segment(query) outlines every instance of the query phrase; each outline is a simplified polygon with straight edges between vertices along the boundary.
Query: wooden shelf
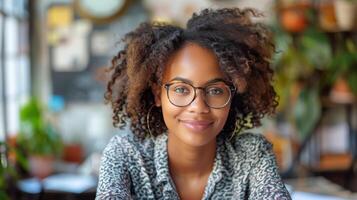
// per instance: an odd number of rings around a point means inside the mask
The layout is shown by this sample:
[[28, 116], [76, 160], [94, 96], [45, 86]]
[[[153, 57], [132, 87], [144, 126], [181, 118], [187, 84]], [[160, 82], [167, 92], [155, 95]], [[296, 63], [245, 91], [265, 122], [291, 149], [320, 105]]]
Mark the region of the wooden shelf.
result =
[[316, 172], [333, 171], [344, 171], [349, 169], [352, 164], [352, 155], [348, 153], [344, 154], [325, 154], [320, 156], [320, 158], [319, 165], [315, 166], [312, 166], [312, 170]]

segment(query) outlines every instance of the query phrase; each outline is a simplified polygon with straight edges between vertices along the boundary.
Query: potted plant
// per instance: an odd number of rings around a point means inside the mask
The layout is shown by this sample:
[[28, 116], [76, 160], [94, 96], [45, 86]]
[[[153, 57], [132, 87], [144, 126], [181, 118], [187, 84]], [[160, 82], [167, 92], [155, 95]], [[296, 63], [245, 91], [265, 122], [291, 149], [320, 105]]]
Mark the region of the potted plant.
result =
[[314, 128], [320, 117], [321, 111], [321, 106], [319, 97], [321, 93], [322, 84], [321, 71], [325, 71], [330, 64], [332, 55], [331, 46], [327, 35], [315, 28], [310, 27], [298, 35], [292, 36], [283, 31], [276, 31], [275, 38], [275, 44], [278, 52], [272, 62], [276, 72], [275, 81], [275, 87], [280, 98], [278, 111], [283, 114], [285, 119], [289, 120], [296, 128], [299, 134], [299, 139], [304, 139], [309, 132]]
[[350, 39], [348, 39], [344, 42], [340, 42], [341, 45], [339, 46], [335, 55], [329, 68], [329, 75], [327, 79], [332, 86], [330, 94], [331, 99], [336, 102], [341, 103], [348, 103], [354, 100], [354, 98], [357, 93], [357, 47], [355, 43]]
[[35, 99], [32, 99], [20, 108], [20, 131], [17, 137], [17, 143], [27, 154], [29, 162], [29, 170], [32, 175], [41, 179], [49, 175], [53, 172], [53, 163], [56, 157], [60, 155], [62, 148], [62, 141], [59, 135], [53, 126], [46, 119], [44, 110], [39, 101]]
[[[18, 178], [17, 167], [22, 167], [22, 168], [26, 167], [27, 160], [24, 158], [23, 154], [16, 149], [16, 148], [7, 142], [0, 141], [0, 199], [4, 200], [8, 200], [12, 199], [12, 195], [14, 194], [15, 183]], [[11, 155], [9, 159], [7, 155]]]
[[308, 15], [311, 6], [309, 3], [303, 2], [295, 2], [297, 3], [292, 3], [285, 5], [284, 4], [280, 6], [279, 13], [280, 22], [282, 26], [285, 30], [289, 32], [296, 33], [304, 31], [306, 27], [307, 27], [309, 22]]
[[14, 169], [12, 166], [8, 165], [6, 157], [6, 150], [7, 146], [6, 143], [0, 141], [0, 199], [4, 199], [7, 200], [11, 198], [8, 195], [10, 189], [8, 184], [10, 176], [15, 176], [15, 174], [16, 174]]

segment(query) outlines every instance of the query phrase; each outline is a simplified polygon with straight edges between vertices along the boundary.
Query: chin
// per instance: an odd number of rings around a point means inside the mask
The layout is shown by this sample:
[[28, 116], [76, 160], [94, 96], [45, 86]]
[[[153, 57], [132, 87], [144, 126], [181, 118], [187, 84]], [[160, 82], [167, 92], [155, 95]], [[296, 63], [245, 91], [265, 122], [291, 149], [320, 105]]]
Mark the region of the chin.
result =
[[177, 136], [182, 142], [193, 147], [201, 147], [206, 145], [216, 140], [216, 138], [217, 134], [209, 133], [199, 132], [191, 132], [186, 130], [186, 131], [179, 132], [182, 134], [178, 136]]

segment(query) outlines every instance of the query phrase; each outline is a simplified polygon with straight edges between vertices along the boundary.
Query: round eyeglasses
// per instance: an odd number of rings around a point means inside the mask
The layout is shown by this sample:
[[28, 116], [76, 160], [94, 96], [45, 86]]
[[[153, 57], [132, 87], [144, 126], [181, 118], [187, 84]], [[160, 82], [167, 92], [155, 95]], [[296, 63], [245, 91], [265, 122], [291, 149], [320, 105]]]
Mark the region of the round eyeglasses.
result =
[[197, 95], [197, 89], [200, 89], [204, 91], [204, 100], [207, 106], [211, 108], [222, 108], [226, 106], [230, 101], [236, 89], [232, 86], [228, 86], [225, 82], [218, 82], [210, 84], [205, 87], [195, 87], [189, 83], [181, 82], [175, 82], [173, 83], [168, 83], [164, 85], [164, 86], [167, 91], [167, 95], [170, 102], [172, 104], [179, 107], [184, 107], [190, 105], [195, 99]]

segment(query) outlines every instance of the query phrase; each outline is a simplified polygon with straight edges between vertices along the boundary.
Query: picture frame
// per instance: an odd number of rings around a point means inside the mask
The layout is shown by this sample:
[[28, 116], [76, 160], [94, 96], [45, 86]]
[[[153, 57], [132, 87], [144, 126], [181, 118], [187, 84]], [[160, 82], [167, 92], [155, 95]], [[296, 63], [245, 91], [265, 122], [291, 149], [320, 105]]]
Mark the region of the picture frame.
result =
[[74, 8], [79, 15], [83, 18], [88, 19], [94, 23], [97, 24], [103, 24], [111, 22], [123, 15], [128, 8], [131, 3], [131, 0], [75, 0], [74, 3]]

